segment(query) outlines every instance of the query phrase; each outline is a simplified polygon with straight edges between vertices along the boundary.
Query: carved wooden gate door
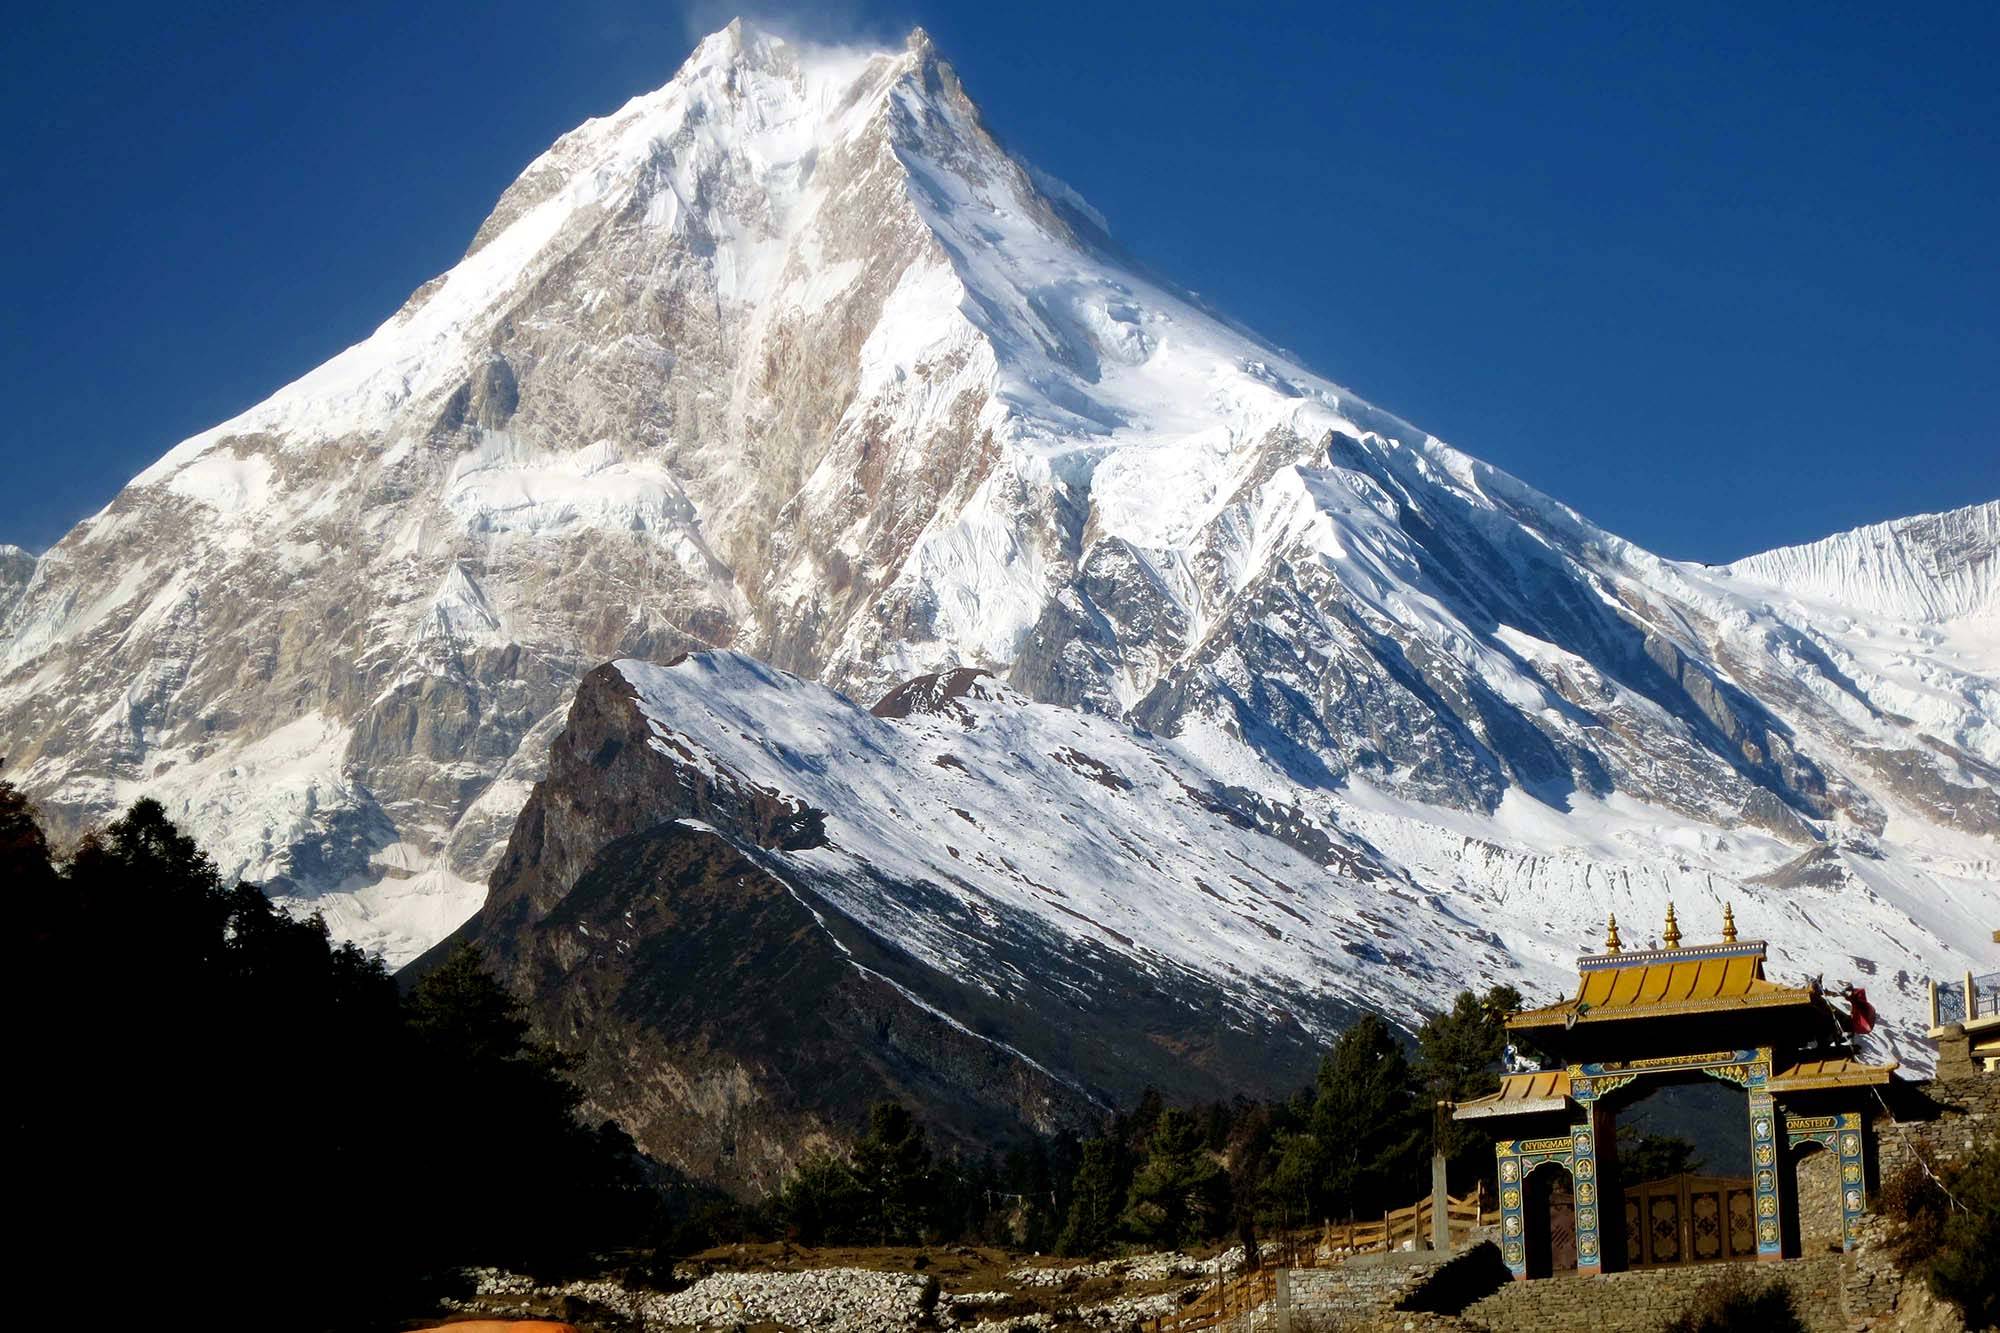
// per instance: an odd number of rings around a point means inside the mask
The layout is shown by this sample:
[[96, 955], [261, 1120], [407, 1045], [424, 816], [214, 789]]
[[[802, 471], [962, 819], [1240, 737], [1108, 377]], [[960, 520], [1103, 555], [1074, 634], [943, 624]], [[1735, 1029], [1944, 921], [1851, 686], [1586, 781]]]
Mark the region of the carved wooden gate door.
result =
[[1573, 1185], [1567, 1173], [1558, 1172], [1550, 1182], [1549, 1195], [1550, 1264], [1553, 1273], [1575, 1271], [1577, 1264], [1577, 1236]]
[[1624, 1193], [1627, 1264], [1634, 1268], [1751, 1258], [1757, 1254], [1753, 1186], [1748, 1179], [1698, 1176], [1684, 1174], [1627, 1188]]

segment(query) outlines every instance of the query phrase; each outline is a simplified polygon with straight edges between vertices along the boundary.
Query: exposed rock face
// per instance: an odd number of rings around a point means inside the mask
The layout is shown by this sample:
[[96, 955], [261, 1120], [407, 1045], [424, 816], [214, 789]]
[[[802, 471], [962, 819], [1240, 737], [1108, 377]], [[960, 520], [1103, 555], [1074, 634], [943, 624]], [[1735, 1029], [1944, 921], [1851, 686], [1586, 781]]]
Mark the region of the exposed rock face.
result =
[[[943, 1139], [977, 1154], [1033, 1130], [1086, 1129], [1151, 1085], [1185, 1098], [1292, 1089], [1309, 1076], [1316, 1045], [1351, 1014], [1350, 989], [1300, 983], [1296, 972], [1326, 972], [1343, 938], [1370, 939], [1319, 905], [1314, 938], [1278, 876], [1319, 876], [1321, 867], [1210, 810], [1217, 802], [1182, 790], [1199, 777], [1110, 724], [1043, 707], [966, 675], [899, 692], [880, 718], [829, 691], [732, 654], [701, 654], [664, 669], [624, 661], [588, 675], [495, 875], [487, 904], [435, 957], [462, 939], [478, 942], [530, 1006], [539, 1028], [583, 1060], [579, 1075], [598, 1112], [616, 1116], [649, 1152], [696, 1177], [751, 1194], [774, 1185], [805, 1150], [851, 1134], [872, 1102], [893, 1097], [919, 1110]], [[1102, 883], [1053, 885], [1059, 870], [1116, 838]], [[1075, 828], [1071, 842], [1021, 828], [1025, 816]], [[1115, 835], [1084, 822], [1110, 802], [1121, 816]], [[818, 785], [786, 781], [787, 761], [827, 779]], [[1193, 835], [1223, 850], [1190, 856], [1179, 844]], [[1192, 934], [1204, 948], [1175, 949], [1172, 937]], [[1173, 811], [1149, 822], [1138, 811], [1164, 803]]]
[[0, 622], [4, 621], [7, 612], [26, 588], [38, 563], [36, 557], [19, 547], [0, 543]]
[[[1210, 813], [1332, 870], [1289, 888], [1343, 904], [1346, 883], [1388, 885], [1480, 925], [1492, 954], [1452, 981], [1555, 975], [1606, 910], [1646, 923], [1675, 895], [1690, 922], [1734, 896], [1781, 966], [1871, 982], [1892, 1031], [1917, 1015], [1925, 972], [1984, 971], [2000, 824], [1999, 502], [1883, 526], [1713, 569], [1656, 558], [1292, 362], [1124, 260], [1081, 198], [1003, 151], [927, 37], [879, 53], [804, 49], [735, 25], [704, 42], [669, 85], [563, 137], [508, 189], [458, 265], [420, 289], [377, 333], [251, 410], [175, 448], [39, 560], [17, 594], [0, 570], [0, 755], [65, 834], [151, 793], [224, 861], [400, 961], [442, 938], [477, 906], [585, 674], [604, 661], [731, 647], [868, 700], [913, 677], [961, 671], [1167, 737]], [[506, 903], [552, 912], [601, 847], [581, 822], [500, 881]], [[1409, 950], [1374, 938], [1344, 938], [1313, 984], [1353, 997], [1359, 965]], [[604, 828], [635, 836], [656, 794], [605, 790]], [[1088, 921], [1073, 937], [1117, 943]]]

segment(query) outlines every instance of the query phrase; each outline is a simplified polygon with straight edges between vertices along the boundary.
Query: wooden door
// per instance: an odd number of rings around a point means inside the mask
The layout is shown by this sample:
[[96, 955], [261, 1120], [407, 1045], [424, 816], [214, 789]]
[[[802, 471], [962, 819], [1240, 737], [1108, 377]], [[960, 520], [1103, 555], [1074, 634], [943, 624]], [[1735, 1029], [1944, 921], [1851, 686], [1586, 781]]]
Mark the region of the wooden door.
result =
[[1577, 1243], [1574, 1193], [1570, 1176], [1565, 1172], [1554, 1172], [1550, 1181], [1548, 1211], [1550, 1243], [1550, 1266], [1553, 1273], [1573, 1272], [1577, 1265]]
[[1754, 1189], [1748, 1179], [1681, 1175], [1630, 1187], [1623, 1193], [1627, 1228], [1627, 1261], [1631, 1267], [1655, 1267], [1755, 1257]]

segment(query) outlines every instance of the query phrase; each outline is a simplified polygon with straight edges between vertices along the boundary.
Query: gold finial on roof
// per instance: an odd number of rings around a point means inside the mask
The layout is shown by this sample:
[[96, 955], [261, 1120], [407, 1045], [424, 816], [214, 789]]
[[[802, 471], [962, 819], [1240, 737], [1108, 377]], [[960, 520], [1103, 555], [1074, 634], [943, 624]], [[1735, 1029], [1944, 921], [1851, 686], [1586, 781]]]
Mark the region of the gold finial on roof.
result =
[[1622, 946], [1614, 913], [1607, 916], [1607, 934], [1604, 944], [1605, 952], [1614, 953], [1621, 951]]
[[1667, 906], [1666, 919], [1662, 937], [1665, 947], [1671, 949], [1680, 947], [1681, 935], [1676, 919], [1674, 904], [1670, 901]]
[[1737, 939], [1737, 930], [1733, 915], [1733, 906], [1726, 903], [1723, 918], [1722, 941], [1726, 943], [1734, 943]]

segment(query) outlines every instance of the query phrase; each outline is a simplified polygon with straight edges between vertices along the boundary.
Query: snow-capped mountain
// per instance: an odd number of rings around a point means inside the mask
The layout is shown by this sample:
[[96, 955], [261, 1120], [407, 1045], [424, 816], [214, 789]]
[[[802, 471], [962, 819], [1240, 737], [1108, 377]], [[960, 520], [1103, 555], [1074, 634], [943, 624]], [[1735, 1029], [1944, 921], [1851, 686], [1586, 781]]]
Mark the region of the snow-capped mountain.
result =
[[[1566, 905], [1590, 912], [1590, 883], [1541, 884], [1532, 896], [1501, 882], [1439, 891], [1333, 821], [1218, 780], [1181, 745], [1091, 712], [1034, 701], [970, 668], [916, 678], [866, 710], [839, 693], [731, 652], [704, 652], [664, 666], [621, 660], [587, 676], [478, 914], [420, 967], [463, 939], [476, 941], [573, 1055], [596, 1112], [614, 1116], [658, 1160], [744, 1195], [772, 1189], [805, 1150], [861, 1120], [869, 1103], [891, 1096], [919, 1109], [946, 1138], [977, 1155], [1021, 1129], [1079, 1129], [1152, 1086], [1179, 1100], [1284, 1094], [1308, 1081], [1317, 1052], [1362, 1006], [1413, 1015], [1479, 976], [1559, 983], [1561, 968], [1535, 966], [1532, 945]], [[1787, 937], [1793, 966], [1847, 966], [1840, 941], [1896, 940], [1909, 926], [1897, 903], [1843, 884], [1837, 858], [1826, 870], [1738, 893], [1739, 917]], [[1717, 927], [1682, 900], [1693, 935]]]
[[[1928, 975], [1992, 967], [2000, 891], [2000, 502], [1863, 530], [1714, 569], [1657, 558], [1321, 378], [1131, 264], [1081, 197], [1005, 152], [921, 31], [898, 52], [808, 48], [735, 25], [703, 42], [670, 84], [564, 136], [507, 190], [465, 254], [371, 336], [257, 406], [175, 448], [36, 562], [12, 604], [0, 573], [0, 755], [65, 832], [151, 793], [237, 872], [324, 911], [339, 933], [408, 959], [474, 911], [588, 670], [607, 660], [729, 648], [867, 702], [920, 674], [977, 666], [1029, 701], [1037, 738], [1089, 727], [1095, 756], [1130, 746], [1276, 817], [1260, 853], [1317, 860], [1301, 932], [1244, 934], [1215, 911], [1184, 930], [1262, 951], [1253, 967], [1159, 929], [1127, 930], [1132, 966], [1188, 968], [1255, 1008], [1273, 967], [1329, 994], [1414, 1005], [1399, 955], [1438, 951], [1453, 975], [1552, 987], [1609, 910], [1644, 930], [1674, 897], [1691, 924], [1733, 899], [1746, 931], [1771, 935], [1777, 967], [1852, 979], [1906, 1026]], [[1102, 931], [1038, 896], [977, 878], [963, 891], [1009, 924], [1102, 943]], [[1381, 916], [1378, 959], [1298, 936]], [[1054, 875], [1073, 848], [1031, 820], [1008, 835]], [[1179, 869], [1174, 896], [1126, 903], [1156, 915], [1189, 903]], [[1383, 883], [1412, 896], [1363, 908]], [[1101, 882], [1138, 893], [1131, 867]]]

